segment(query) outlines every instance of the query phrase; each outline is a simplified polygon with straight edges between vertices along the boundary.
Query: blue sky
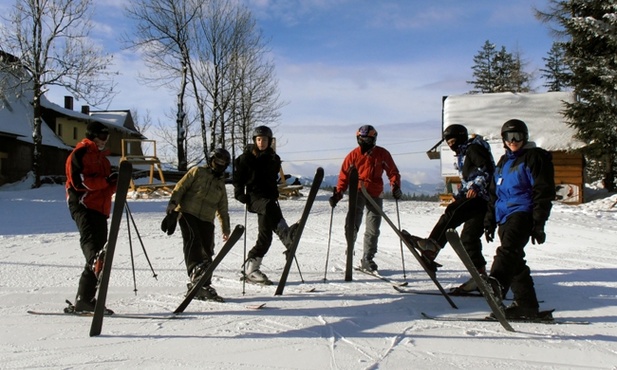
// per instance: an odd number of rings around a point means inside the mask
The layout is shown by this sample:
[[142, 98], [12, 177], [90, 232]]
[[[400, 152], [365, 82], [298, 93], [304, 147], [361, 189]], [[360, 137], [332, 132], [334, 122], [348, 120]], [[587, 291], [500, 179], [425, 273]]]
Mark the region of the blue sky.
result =
[[[546, 8], [547, 1], [454, 0], [450, 1], [390, 0], [248, 0], [242, 2], [251, 9], [268, 43], [276, 69], [282, 101], [286, 102], [279, 125], [274, 128], [279, 143], [278, 152], [286, 163], [284, 169], [289, 173], [311, 174], [317, 165], [325, 166], [327, 174], [336, 174], [345, 154], [355, 146], [355, 131], [361, 124], [373, 124], [379, 132], [378, 144], [390, 150], [405, 179], [415, 183], [440, 181], [438, 162], [428, 160], [425, 152], [439, 140], [441, 128], [441, 101], [443, 96], [467, 93], [472, 87], [465, 82], [472, 79], [473, 58], [487, 40], [512, 52], [520, 51], [527, 64], [526, 71], [538, 73], [554, 39], [548, 27], [535, 19], [533, 7]], [[114, 58], [112, 69], [119, 70], [118, 95], [108, 109], [136, 109], [143, 113], [147, 110], [154, 119], [174, 123], [164, 116], [175, 104], [174, 94], [170, 91], [141, 85], [136, 78], [138, 72], [148, 72], [134, 52], [122, 50], [119, 38], [123, 32], [130, 32], [128, 22], [122, 15], [123, 0], [95, 0], [97, 26], [93, 35]], [[49, 96], [55, 102], [62, 103], [62, 92], [52, 91]], [[538, 92], [546, 91], [538, 79], [534, 85]]]

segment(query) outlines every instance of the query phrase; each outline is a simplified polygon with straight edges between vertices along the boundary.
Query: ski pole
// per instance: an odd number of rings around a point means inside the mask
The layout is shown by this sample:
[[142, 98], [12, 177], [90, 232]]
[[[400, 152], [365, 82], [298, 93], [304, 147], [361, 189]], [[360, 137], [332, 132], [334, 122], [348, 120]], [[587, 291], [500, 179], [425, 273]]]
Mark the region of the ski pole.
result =
[[[247, 233], [245, 230], [243, 238], [243, 260], [242, 271], [243, 279], [242, 294], [245, 295], [246, 277], [246, 268], [247, 240]], [[248, 206], [249, 205], [245, 204], [244, 225], [246, 231], [247, 226], [247, 222]]]
[[128, 207], [125, 204], [125, 211], [126, 215], [127, 227], [129, 246], [131, 258], [132, 272], [133, 276], [134, 288], [134, 292], [136, 296], [137, 294], [136, 278], [135, 273], [134, 255], [133, 253], [132, 242], [130, 226], [129, 211]]
[[330, 219], [328, 236], [327, 249], [325, 265], [324, 272], [324, 279], [323, 277], [324, 284], [327, 280], [327, 270], [328, 266], [329, 256], [331, 241], [331, 237], [333, 221], [334, 207], [332, 207], [331, 210], [331, 215]]
[[294, 254], [294, 259], [296, 266], [298, 270], [299, 275], [302, 283], [304, 283], [305, 282], [302, 275], [298, 261], [295, 255]]
[[[404, 258], [403, 249], [403, 244], [402, 239], [399, 238], [401, 255], [402, 264], [403, 274], [404, 279], [406, 280], [406, 275]], [[396, 210], [398, 225], [399, 230], [401, 230], [400, 214], [399, 209], [398, 199], [395, 199], [396, 209]]]
[[144, 253], [144, 255], [152, 272], [155, 279], [157, 279], [157, 275], [150, 260], [143, 241], [141, 237], [135, 221], [133, 217], [132, 213], [127, 203], [125, 206], [128, 216], [130, 219], [135, 230], [136, 234], [141, 246]]

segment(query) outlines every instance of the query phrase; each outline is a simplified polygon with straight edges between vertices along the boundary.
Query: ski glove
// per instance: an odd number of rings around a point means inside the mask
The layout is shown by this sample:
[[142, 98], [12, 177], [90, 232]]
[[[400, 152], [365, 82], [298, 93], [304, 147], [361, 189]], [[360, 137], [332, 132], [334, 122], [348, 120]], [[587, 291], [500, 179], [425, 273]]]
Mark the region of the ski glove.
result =
[[531, 232], [531, 238], [532, 244], [542, 244], [544, 243], [546, 239], [546, 235], [544, 229], [544, 224], [538, 223], [534, 223], [534, 225]]
[[485, 218], [484, 223], [484, 231], [485, 237], [487, 242], [491, 242], [494, 241], [496, 227], [496, 223], [493, 218], [489, 215]]
[[334, 208], [338, 202], [342, 199], [343, 195], [340, 191], [339, 193], [335, 187], [333, 194], [329, 199], [329, 204], [330, 204], [332, 208]]
[[172, 211], [166, 215], [161, 224], [161, 230], [169, 235], [172, 235], [175, 231], [177, 224], [178, 216], [178, 212]]
[[392, 188], [392, 193], [393, 197], [397, 200], [401, 199], [402, 195], [402, 192], [399, 186], [398, 185], [394, 185]]
[[486, 225], [484, 231], [485, 237], [487, 242], [492, 242], [494, 241], [495, 231], [495, 227], [487, 226]]
[[118, 172], [112, 172], [106, 179], [109, 184], [113, 184], [117, 183], [118, 177]]

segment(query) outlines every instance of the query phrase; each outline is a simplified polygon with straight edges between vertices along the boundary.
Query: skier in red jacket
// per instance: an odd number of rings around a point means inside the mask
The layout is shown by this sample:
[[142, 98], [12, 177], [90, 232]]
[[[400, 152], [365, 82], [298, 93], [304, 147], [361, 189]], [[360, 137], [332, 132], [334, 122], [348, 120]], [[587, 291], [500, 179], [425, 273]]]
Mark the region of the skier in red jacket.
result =
[[[109, 129], [100, 122], [93, 121], [87, 125], [86, 137], [75, 148], [66, 160], [66, 174], [67, 178], [66, 187], [67, 201], [71, 216], [75, 222], [80, 233], [80, 244], [86, 263], [80, 279], [74, 307], [75, 312], [85, 312], [94, 311], [96, 303], [95, 297], [99, 273], [102, 266], [103, 256], [102, 251], [107, 241], [108, 230], [107, 221], [109, 217], [111, 208], [111, 199], [116, 190], [117, 172], [111, 173], [111, 165], [107, 157], [109, 151], [104, 149], [109, 136]], [[106, 314], [112, 314], [111, 310], [107, 310]]]
[[[384, 188], [382, 176], [385, 172], [390, 181], [393, 197], [398, 200], [402, 195], [400, 177], [398, 169], [391, 155], [385, 148], [376, 146], [377, 131], [372, 125], [363, 125], [358, 130], [356, 134], [358, 146], [347, 155], [342, 164], [338, 179], [338, 183], [330, 200], [330, 204], [333, 208], [343, 197], [343, 192], [347, 190], [349, 183], [349, 171], [352, 166], [357, 169], [359, 181], [358, 186], [364, 185], [368, 193], [381, 208], [383, 200], [380, 196]], [[378, 212], [367, 205], [367, 200], [360, 191], [358, 195], [355, 213], [355, 225], [353, 238], [351, 242], [355, 242], [365, 207], [367, 211], [363, 250], [363, 256], [361, 262], [362, 268], [369, 271], [375, 271], [379, 268], [373, 259], [377, 252], [379, 232], [382, 217]], [[346, 229], [352, 213], [349, 211], [346, 222]]]

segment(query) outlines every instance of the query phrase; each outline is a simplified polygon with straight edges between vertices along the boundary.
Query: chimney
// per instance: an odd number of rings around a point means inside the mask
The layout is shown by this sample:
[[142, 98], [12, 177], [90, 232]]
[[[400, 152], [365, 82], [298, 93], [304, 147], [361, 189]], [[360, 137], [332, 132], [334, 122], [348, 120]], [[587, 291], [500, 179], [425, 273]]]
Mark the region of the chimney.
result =
[[90, 110], [88, 105], [82, 105], [81, 108], [81, 113], [88, 115], [90, 114]]
[[71, 110], [73, 110], [73, 97], [71, 96], [65, 96], [64, 99], [64, 108]]

